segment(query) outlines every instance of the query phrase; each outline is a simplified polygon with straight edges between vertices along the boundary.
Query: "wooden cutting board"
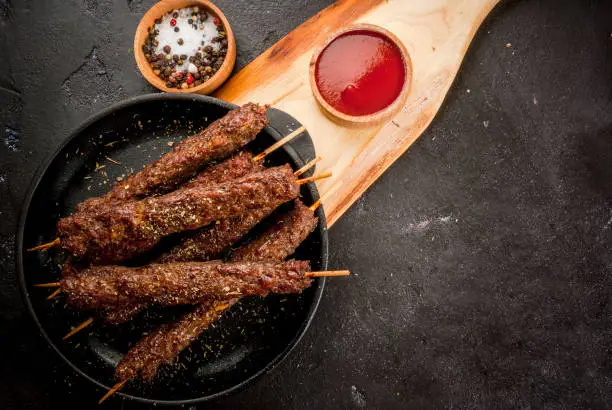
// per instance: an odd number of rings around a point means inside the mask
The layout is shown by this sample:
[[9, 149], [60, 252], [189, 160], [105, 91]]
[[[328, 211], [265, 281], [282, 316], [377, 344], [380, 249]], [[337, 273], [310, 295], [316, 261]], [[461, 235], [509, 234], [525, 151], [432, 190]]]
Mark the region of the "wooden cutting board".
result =
[[[341, 0], [322, 11], [290, 33], [239, 72], [214, 95], [219, 98], [240, 104], [250, 101], [269, 104], [292, 115], [306, 127], [313, 141], [317, 154], [323, 158], [317, 170], [333, 170], [333, 177], [317, 182], [320, 193], [325, 197], [324, 205], [330, 227], [348, 208], [418, 137], [432, 121], [450, 87], [473, 36], [482, 22], [499, 0]], [[393, 32], [405, 45], [412, 59], [413, 70], [412, 87], [406, 103], [402, 109], [388, 121], [368, 127], [346, 127], [330, 120], [323, 112], [312, 95], [309, 79], [309, 66], [313, 51], [334, 33], [344, 27], [356, 23], [368, 23], [381, 26]]]

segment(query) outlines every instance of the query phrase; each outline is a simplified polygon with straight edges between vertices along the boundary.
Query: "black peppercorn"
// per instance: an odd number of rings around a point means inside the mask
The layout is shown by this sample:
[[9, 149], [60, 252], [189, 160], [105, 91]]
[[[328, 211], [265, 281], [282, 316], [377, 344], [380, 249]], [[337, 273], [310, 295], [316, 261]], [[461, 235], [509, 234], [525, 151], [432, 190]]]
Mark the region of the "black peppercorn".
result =
[[185, 60], [187, 59], [187, 55], [183, 54], [181, 56], [180, 54], [180, 58], [181, 60]]
[[184, 44], [184, 40], [181, 38], [180, 37], [177, 41], [177, 42], [179, 45], [183, 45]]
[[175, 26], [174, 29], [175, 32], [179, 32], [179, 30], [180, 32], [179, 27]]
[[173, 61], [177, 62], [179, 60], [179, 56], [176, 54], [175, 53], [172, 57]]
[[174, 13], [173, 11], [172, 17], [176, 19], [179, 15], [179, 13], [175, 11]]
[[167, 54], [169, 54], [171, 51], [171, 47], [169, 45], [165, 45], [163, 48], [163, 51]]
[[155, 24], [161, 24], [162, 20], [161, 18], [157, 18], [156, 20], [155, 18]]
[[193, 24], [193, 19], [189, 18], [191, 19], [188, 19], [188, 24], [191, 24], [189, 25]]

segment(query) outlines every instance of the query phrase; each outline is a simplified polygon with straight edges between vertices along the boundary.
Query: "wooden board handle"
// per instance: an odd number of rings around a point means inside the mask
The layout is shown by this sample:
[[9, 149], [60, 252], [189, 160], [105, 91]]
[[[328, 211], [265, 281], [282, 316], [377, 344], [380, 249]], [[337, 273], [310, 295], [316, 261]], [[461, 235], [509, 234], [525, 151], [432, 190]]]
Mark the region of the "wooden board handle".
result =
[[[239, 104], [249, 101], [271, 104], [295, 117], [307, 128], [313, 140], [317, 154], [324, 158], [318, 166], [332, 171], [335, 177], [317, 182], [321, 195], [331, 191], [324, 204], [329, 226], [333, 224], [348, 208], [421, 134], [432, 121], [453, 81], [472, 38], [482, 22], [499, 0], [341, 0], [322, 11], [282, 39], [238, 73], [216, 93], [217, 97]], [[405, 105], [394, 117], [383, 123], [371, 126], [349, 128], [331, 121], [316, 103], [310, 88], [308, 75], [310, 59], [314, 49], [341, 28], [354, 23], [367, 23], [381, 26], [393, 32], [405, 45], [411, 56], [413, 68], [412, 89]]]

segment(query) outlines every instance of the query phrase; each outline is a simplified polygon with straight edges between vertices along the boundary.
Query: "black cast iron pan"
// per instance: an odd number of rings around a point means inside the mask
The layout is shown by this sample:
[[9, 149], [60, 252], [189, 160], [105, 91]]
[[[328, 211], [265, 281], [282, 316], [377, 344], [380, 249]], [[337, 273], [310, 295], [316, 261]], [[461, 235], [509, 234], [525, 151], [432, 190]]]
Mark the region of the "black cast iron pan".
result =
[[[72, 134], [41, 170], [26, 199], [19, 227], [17, 258], [21, 288], [27, 305], [42, 334], [60, 357], [78, 373], [103, 389], [109, 389], [114, 383], [114, 368], [123, 355], [143, 334], [165, 321], [180, 317], [184, 309], [155, 309], [122, 326], [106, 326], [99, 321], [67, 341], [61, 339], [71, 328], [90, 316], [67, 308], [62, 297], [50, 302], [45, 297], [52, 291], [32, 287], [35, 283], [57, 281], [64, 255], [56, 249], [45, 252], [28, 253], [25, 249], [55, 238], [55, 225], [59, 218], [73, 212], [76, 204], [88, 197], [103, 194], [117, 178], [122, 178], [168, 151], [173, 143], [204, 128], [208, 124], [227, 113], [234, 105], [211, 97], [173, 94], [155, 94], [138, 97], [113, 106], [88, 120]], [[300, 340], [314, 315], [324, 287], [324, 280], [319, 279], [301, 295], [272, 295], [266, 298], [247, 298], [228, 311], [221, 320], [181, 354], [176, 364], [164, 367], [153, 383], [130, 382], [117, 395], [143, 402], [174, 405], [196, 403], [224, 395], [243, 387], [278, 364]], [[295, 254], [295, 258], [311, 260], [313, 270], [323, 270], [327, 268], [328, 246], [324, 212], [318, 208], [319, 226]], [[304, 164], [303, 159], [288, 145], [268, 157], [267, 165], [289, 163], [296, 169]], [[258, 152], [282, 137], [277, 131], [268, 125], [248, 148], [253, 152]], [[312, 204], [318, 197], [314, 184], [308, 184], [301, 190], [305, 204]]]

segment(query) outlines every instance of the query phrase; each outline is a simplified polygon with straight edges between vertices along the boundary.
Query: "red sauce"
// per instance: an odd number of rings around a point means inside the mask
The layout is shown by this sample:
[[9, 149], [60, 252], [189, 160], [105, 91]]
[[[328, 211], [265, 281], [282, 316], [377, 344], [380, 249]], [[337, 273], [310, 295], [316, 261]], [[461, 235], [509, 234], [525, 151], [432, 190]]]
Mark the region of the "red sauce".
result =
[[400, 93], [405, 81], [405, 67], [401, 52], [398, 46], [385, 36], [376, 32], [361, 30], [346, 33], [333, 40], [321, 53], [316, 63], [315, 72], [315, 80], [319, 91], [325, 101], [342, 113], [355, 116], [368, 115], [379, 111], [393, 103]]

